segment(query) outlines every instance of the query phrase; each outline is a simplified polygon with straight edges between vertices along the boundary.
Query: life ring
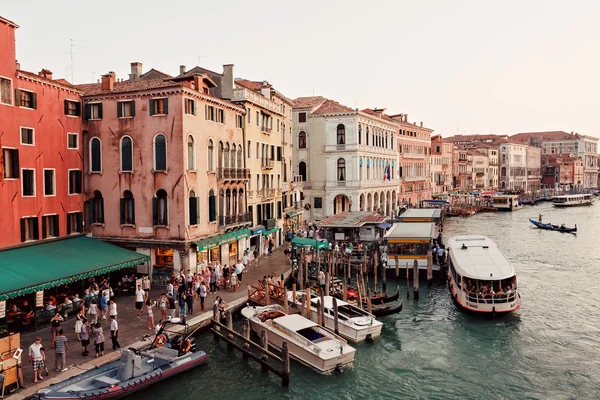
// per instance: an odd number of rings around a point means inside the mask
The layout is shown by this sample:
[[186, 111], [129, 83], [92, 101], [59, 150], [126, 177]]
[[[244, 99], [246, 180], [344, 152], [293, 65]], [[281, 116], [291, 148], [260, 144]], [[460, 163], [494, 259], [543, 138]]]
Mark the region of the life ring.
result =
[[191, 342], [190, 339], [182, 339], [180, 343], [180, 349], [182, 353], [186, 353], [190, 350], [191, 346]]
[[162, 347], [167, 343], [167, 339], [166, 335], [162, 334], [161, 334], [157, 336], [154, 341], [154, 345], [157, 347]]

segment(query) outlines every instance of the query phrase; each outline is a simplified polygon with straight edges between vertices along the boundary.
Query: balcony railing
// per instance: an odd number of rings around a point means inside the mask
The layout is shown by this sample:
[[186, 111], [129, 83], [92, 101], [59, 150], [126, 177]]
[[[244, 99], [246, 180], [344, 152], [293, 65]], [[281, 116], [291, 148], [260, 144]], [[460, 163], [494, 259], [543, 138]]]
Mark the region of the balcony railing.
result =
[[346, 187], [346, 181], [337, 181], [337, 187]]
[[424, 159], [425, 157], [425, 155], [420, 153], [402, 153], [403, 157], [406, 158], [411, 158]]
[[276, 189], [272, 188], [264, 188], [260, 190], [260, 194], [263, 200], [270, 199], [276, 196]]
[[274, 160], [266, 158], [263, 158], [261, 162], [261, 167], [264, 169], [273, 169], [274, 167]]
[[268, 127], [264, 126], [262, 126], [261, 129], [263, 133], [265, 133], [270, 134], [272, 131], [272, 129]]
[[222, 167], [217, 170], [219, 180], [231, 180], [229, 181], [238, 180], [248, 180], [250, 177], [250, 170], [247, 168], [224, 168]]
[[344, 144], [337, 144], [336, 146], [336, 150], [344, 150], [346, 149], [346, 145]]
[[247, 223], [251, 223], [252, 221], [251, 216], [249, 212], [244, 213], [225, 216], [219, 216], [219, 226], [225, 226], [242, 224]]
[[279, 105], [274, 101], [265, 97], [261, 94], [252, 91], [245, 88], [235, 88], [234, 91], [232, 101], [250, 101], [275, 113], [282, 115], [281, 109]]

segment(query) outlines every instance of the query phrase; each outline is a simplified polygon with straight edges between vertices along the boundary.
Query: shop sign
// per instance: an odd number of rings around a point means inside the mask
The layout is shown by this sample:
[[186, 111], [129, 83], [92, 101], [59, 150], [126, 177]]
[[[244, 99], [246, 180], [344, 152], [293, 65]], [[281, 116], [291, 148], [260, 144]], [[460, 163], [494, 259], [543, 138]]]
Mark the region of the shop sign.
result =
[[6, 314], [6, 301], [0, 301], [0, 318], [5, 318]]
[[36, 308], [37, 307], [44, 307], [43, 300], [44, 291], [43, 290], [41, 291], [37, 291], [35, 297]]

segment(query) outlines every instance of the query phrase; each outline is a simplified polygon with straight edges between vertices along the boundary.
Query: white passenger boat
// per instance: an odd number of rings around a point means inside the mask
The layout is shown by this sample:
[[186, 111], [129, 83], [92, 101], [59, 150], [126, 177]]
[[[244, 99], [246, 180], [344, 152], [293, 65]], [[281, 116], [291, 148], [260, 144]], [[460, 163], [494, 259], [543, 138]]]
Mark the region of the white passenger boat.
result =
[[515, 311], [521, 307], [521, 297], [517, 287], [517, 282], [514, 267], [493, 241], [485, 236], [472, 235], [450, 237], [447, 244], [448, 254], [448, 277], [451, 293], [456, 303], [467, 310], [485, 313], [498, 314]]
[[[338, 331], [340, 335], [349, 340], [355, 342], [361, 342], [368, 339], [373, 339], [381, 335], [383, 323], [377, 321], [375, 316], [360, 308], [336, 298], [338, 317]], [[334, 317], [333, 296], [324, 296], [324, 308], [325, 326], [330, 329], [334, 330]], [[316, 323], [318, 316], [317, 307], [320, 297], [311, 298], [311, 320]], [[305, 292], [297, 292], [296, 304], [306, 303], [306, 296]], [[293, 303], [293, 291], [288, 292], [288, 299]]]
[[500, 211], [513, 211], [518, 210], [523, 208], [522, 204], [519, 200], [519, 195], [494, 195], [492, 197], [493, 207]]
[[264, 328], [267, 332], [268, 343], [273, 347], [280, 350], [283, 342], [287, 341], [290, 357], [322, 374], [328, 374], [335, 371], [341, 372], [345, 366], [352, 365], [354, 359], [355, 351], [343, 338], [335, 334], [298, 314], [286, 314], [284, 308], [278, 305], [260, 307], [245, 307], [241, 312], [244, 317], [249, 319], [253, 330], [259, 334]]
[[580, 206], [591, 205], [593, 202], [593, 195], [589, 194], [574, 194], [568, 195], [555, 196], [552, 201], [552, 204], [557, 207], [563, 207]]

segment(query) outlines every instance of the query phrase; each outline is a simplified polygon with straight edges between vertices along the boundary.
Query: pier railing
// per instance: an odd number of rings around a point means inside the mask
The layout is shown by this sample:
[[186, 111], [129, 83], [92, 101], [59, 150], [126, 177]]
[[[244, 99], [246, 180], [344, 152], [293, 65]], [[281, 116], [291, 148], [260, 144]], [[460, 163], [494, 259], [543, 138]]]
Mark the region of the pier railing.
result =
[[477, 294], [467, 293], [467, 300], [472, 303], [493, 304], [498, 304], [509, 303], [515, 301], [517, 297], [517, 293], [518, 292], [514, 291], [508, 294], [502, 294], [488, 295], [484, 296]]

